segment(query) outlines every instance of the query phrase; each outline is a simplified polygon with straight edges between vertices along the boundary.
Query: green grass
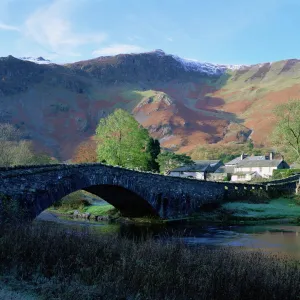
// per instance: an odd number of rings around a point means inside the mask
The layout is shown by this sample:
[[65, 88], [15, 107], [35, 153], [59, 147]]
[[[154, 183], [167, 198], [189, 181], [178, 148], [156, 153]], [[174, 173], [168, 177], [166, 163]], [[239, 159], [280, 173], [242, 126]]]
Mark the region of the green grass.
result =
[[116, 211], [115, 207], [109, 204], [105, 205], [97, 206], [96, 205], [88, 206], [83, 209], [83, 212], [87, 213], [91, 213], [93, 215], [108, 215], [115, 212]]
[[297, 201], [298, 200], [293, 199], [282, 198], [278, 199], [272, 200], [268, 203], [264, 204], [258, 204], [239, 202], [232, 202], [223, 204], [222, 207], [225, 210], [233, 212], [232, 217], [237, 217], [240, 219], [251, 220], [255, 219], [259, 220], [268, 219], [296, 219], [300, 217], [300, 206]]
[[82, 190], [80, 190], [66, 196], [59, 201], [53, 206], [48, 209], [50, 211], [63, 214], [72, 215], [76, 209], [78, 211], [81, 213], [89, 213], [92, 215], [109, 215], [116, 214], [116, 210], [113, 205], [108, 204], [98, 205], [92, 205], [95, 200], [101, 199], [92, 194]]

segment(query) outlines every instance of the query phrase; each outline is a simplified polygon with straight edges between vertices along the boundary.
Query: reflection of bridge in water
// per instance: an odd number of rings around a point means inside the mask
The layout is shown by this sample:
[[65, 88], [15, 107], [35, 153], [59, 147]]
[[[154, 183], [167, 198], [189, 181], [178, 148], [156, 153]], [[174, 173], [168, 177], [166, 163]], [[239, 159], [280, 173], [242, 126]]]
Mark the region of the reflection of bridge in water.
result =
[[28, 166], [9, 168], [0, 168], [0, 195], [7, 195], [8, 199], [2, 197], [1, 212], [7, 203], [13, 203], [28, 212], [28, 218], [33, 219], [52, 204], [66, 195], [80, 189], [90, 192], [100, 197], [120, 210], [123, 215], [130, 216], [142, 216], [151, 215], [169, 219], [186, 216], [198, 211], [205, 205], [217, 204], [228, 201], [251, 199], [265, 199], [271, 196], [276, 196], [278, 192], [293, 193], [299, 178], [299, 174], [287, 179], [267, 183], [255, 184], [205, 181], [185, 178], [173, 177], [137, 171], [95, 163], [91, 164], [67, 165], [62, 164], [42, 166]]

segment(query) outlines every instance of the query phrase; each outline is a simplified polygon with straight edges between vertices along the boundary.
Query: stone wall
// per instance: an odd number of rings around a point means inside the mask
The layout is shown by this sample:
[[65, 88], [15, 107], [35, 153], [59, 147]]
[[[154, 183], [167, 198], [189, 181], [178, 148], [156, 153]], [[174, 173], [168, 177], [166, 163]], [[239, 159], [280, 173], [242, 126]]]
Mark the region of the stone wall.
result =
[[44, 210], [66, 195], [77, 190], [82, 189], [89, 191], [99, 196], [119, 209], [123, 214], [132, 216], [153, 215], [171, 219], [189, 215], [200, 210], [203, 205], [208, 204], [250, 199], [255, 200], [264, 200], [277, 192], [291, 193], [295, 191], [299, 176], [281, 182], [254, 184], [204, 181], [192, 179], [167, 176], [144, 172], [135, 171], [96, 163], [92, 164], [66, 165], [61, 164], [44, 166], [5, 168], [0, 168], [0, 193], [11, 197], [11, 201], [28, 213], [29, 219], [33, 219]]

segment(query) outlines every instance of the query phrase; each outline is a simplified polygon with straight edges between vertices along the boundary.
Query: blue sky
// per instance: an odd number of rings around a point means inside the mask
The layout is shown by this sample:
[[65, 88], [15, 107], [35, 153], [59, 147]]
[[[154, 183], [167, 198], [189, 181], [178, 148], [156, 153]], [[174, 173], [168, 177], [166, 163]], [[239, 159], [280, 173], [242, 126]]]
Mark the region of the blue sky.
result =
[[103, 55], [114, 55], [120, 53], [129, 53], [149, 51], [156, 49], [161, 49], [168, 53], [178, 55], [185, 58], [215, 63], [228, 64], [249, 64], [300, 57], [300, 41], [299, 37], [300, 19], [300, 0], [294, 0], [189, 0], [0, 0], [0, 56], [6, 56], [10, 54], [17, 57], [24, 56], [42, 56], [58, 63], [88, 59]]

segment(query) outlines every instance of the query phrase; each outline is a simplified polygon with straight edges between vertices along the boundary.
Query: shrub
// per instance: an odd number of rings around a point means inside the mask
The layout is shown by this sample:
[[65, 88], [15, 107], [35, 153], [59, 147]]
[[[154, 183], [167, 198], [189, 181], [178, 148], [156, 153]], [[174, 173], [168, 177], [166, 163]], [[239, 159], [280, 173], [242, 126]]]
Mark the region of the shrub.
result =
[[89, 206], [91, 205], [89, 201], [88, 200], [84, 198], [84, 193], [83, 195], [82, 191], [76, 191], [64, 197], [60, 200], [54, 203], [53, 205], [55, 208], [59, 208], [63, 210], [78, 209], [82, 209], [87, 206]]
[[273, 170], [273, 179], [283, 179], [298, 173], [300, 173], [300, 169], [276, 169], [278, 170]]

